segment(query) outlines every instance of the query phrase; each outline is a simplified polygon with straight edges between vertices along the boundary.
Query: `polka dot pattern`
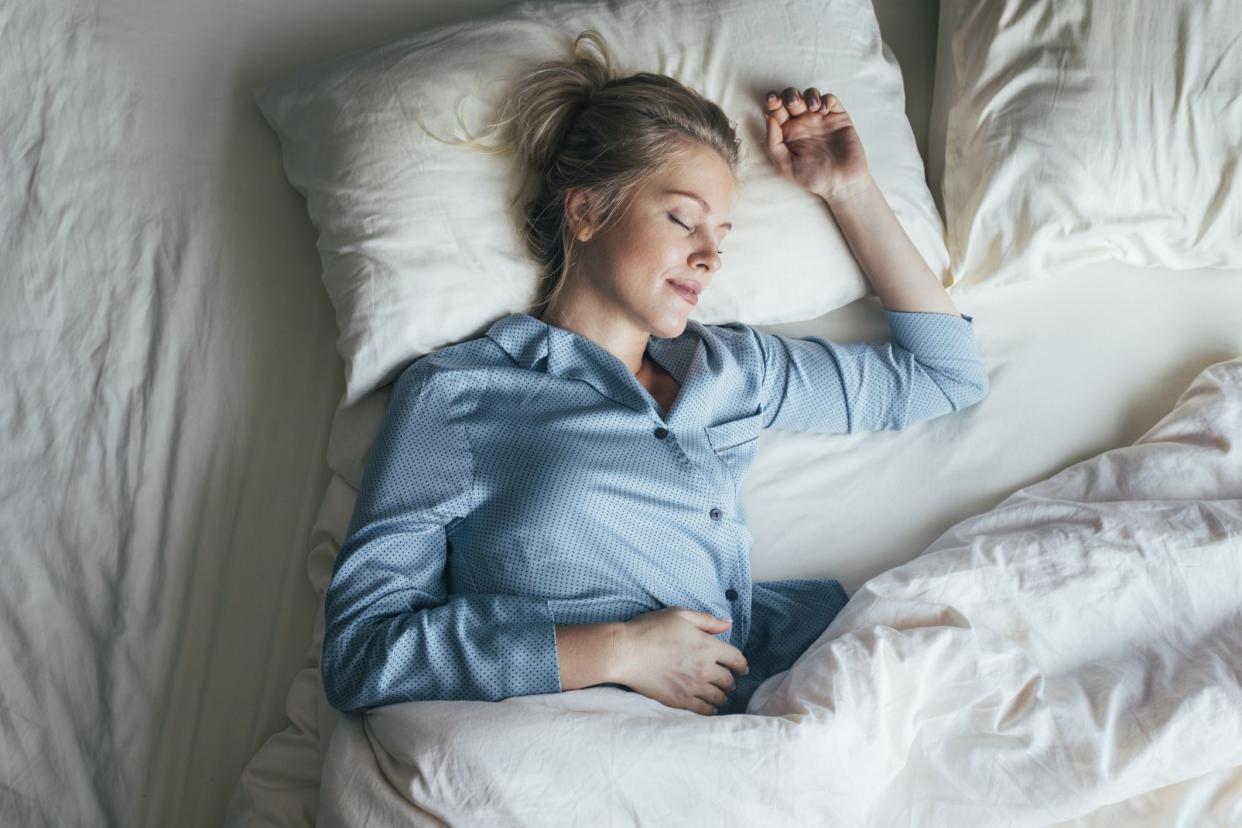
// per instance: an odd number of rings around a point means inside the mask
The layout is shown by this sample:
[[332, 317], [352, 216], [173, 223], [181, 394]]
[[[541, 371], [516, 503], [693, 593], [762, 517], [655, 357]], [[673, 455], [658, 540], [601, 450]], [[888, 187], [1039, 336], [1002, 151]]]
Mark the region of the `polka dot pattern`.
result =
[[987, 393], [987, 380], [968, 315], [887, 311], [893, 342], [842, 343], [769, 334], [743, 324], [703, 325], [692, 320], [678, 338], [650, 338], [648, 351], [682, 386], [666, 412], [619, 359], [590, 339], [518, 312], [496, 321], [483, 336], [438, 350], [412, 362], [394, 383], [325, 600], [322, 678], [328, 702], [349, 713], [409, 700], [499, 700], [517, 695], [562, 692], [554, 625], [618, 621], [673, 605], [734, 619], [731, 629], [716, 636], [743, 650], [751, 666], [720, 713], [742, 713], [755, 686], [788, 666], [821, 634], [848, 598], [833, 578], [752, 582], [749, 557], [752, 540], [739, 497], [762, 428], [843, 433], [899, 427], [971, 406]]

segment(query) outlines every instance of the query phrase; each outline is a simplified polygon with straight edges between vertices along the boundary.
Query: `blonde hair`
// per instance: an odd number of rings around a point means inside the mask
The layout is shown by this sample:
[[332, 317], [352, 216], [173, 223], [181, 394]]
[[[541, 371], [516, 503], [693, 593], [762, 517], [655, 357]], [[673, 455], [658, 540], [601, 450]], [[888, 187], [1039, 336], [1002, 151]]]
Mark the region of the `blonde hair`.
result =
[[[482, 136], [499, 135], [499, 144], [488, 145], [469, 133], [459, 115], [459, 124], [469, 137], [462, 142], [488, 154], [516, 154], [527, 164], [536, 188], [524, 206], [525, 241], [531, 254], [544, 265], [539, 308], [551, 303], [562, 289], [577, 243], [566, 216], [566, 197], [572, 189], [582, 189], [601, 230], [622, 215], [649, 177], [699, 144], [717, 151], [735, 175], [741, 146], [734, 127], [720, 107], [671, 77], [646, 72], [614, 78], [613, 61], [600, 33], [586, 29], [575, 38], [570, 60], [543, 62], [516, 79], [511, 94], [506, 95], [498, 118], [483, 129]], [[593, 45], [598, 54], [591, 54], [585, 45]]]

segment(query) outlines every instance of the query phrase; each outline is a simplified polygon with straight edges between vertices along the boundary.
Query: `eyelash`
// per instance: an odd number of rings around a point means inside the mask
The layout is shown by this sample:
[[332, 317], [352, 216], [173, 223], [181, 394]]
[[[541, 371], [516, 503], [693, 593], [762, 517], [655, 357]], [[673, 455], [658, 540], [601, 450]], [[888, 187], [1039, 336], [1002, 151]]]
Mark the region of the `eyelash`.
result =
[[[672, 214], [668, 214], [670, 220], [677, 224], [689, 232], [693, 232], [692, 229], [680, 221]], [[723, 250], [717, 249], [716, 251], [717, 255], [723, 255]]]

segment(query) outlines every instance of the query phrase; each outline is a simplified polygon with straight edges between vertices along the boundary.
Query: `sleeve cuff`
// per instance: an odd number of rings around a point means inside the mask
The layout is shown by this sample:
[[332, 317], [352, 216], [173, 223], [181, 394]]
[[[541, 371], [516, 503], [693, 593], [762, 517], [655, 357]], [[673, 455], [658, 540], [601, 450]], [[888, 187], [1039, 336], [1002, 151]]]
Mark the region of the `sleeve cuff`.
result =
[[892, 329], [896, 343], [917, 354], [928, 356], [946, 354], [959, 355], [973, 355], [977, 353], [972, 317], [965, 314], [951, 314], [935, 312], [884, 310]]
[[[557, 693], [562, 692], [553, 613], [547, 600], [530, 596], [512, 595], [488, 596], [490, 615], [483, 627], [494, 623], [495, 637], [488, 643], [492, 646], [487, 658], [502, 664], [508, 663], [510, 668], [502, 677], [501, 695], [506, 696]], [[505, 653], [506, 648], [514, 658], [510, 661]]]
[[892, 315], [907, 316], [943, 316], [950, 317], [959, 316], [967, 322], [973, 321], [973, 316], [965, 314], [952, 314], [936, 312], [922, 311], [902, 311], [884, 308], [884, 312], [891, 317]]

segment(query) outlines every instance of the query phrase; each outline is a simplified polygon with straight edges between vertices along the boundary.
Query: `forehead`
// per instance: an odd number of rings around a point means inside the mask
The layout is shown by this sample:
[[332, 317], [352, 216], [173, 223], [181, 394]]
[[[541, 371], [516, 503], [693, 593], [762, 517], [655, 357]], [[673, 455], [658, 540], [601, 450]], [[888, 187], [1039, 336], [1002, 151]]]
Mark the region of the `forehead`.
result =
[[681, 198], [676, 192], [695, 194], [707, 201], [713, 213], [725, 216], [732, 208], [736, 190], [732, 172], [722, 157], [712, 149], [700, 146], [666, 165], [651, 179], [651, 189], [658, 197]]

